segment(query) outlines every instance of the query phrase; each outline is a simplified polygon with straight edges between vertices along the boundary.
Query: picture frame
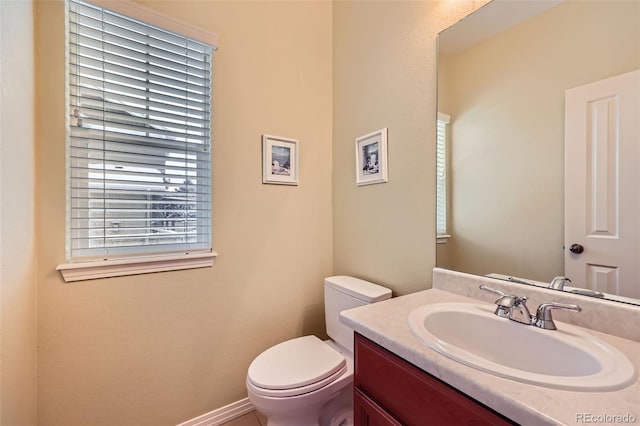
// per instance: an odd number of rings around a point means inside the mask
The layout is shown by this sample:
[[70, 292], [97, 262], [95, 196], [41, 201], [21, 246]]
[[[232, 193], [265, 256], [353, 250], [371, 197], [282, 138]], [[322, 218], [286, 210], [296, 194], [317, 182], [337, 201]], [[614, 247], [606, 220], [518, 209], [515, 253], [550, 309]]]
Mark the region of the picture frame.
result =
[[298, 171], [299, 165], [298, 140], [287, 138], [263, 134], [262, 139], [263, 169], [263, 184], [298, 185]]
[[388, 182], [387, 147], [387, 127], [355, 139], [356, 158], [356, 186], [383, 183]]

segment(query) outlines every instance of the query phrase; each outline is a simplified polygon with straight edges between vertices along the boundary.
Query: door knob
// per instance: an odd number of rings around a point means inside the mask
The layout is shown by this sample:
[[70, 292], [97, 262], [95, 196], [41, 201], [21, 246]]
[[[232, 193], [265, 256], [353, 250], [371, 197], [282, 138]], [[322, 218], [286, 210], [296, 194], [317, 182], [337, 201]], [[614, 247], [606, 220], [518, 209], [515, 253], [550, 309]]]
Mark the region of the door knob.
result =
[[575, 243], [571, 245], [569, 249], [571, 252], [575, 254], [579, 254], [583, 252], [584, 251], [584, 247], [582, 245]]

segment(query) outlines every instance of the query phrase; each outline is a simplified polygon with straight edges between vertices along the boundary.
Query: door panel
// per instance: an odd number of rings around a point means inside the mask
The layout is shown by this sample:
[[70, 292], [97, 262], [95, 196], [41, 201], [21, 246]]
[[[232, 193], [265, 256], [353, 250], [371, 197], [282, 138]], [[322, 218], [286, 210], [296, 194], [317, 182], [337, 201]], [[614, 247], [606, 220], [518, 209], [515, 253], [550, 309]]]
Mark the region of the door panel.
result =
[[619, 294], [620, 290], [619, 285], [618, 268], [591, 264], [587, 264], [587, 288], [597, 291], [612, 294]]
[[[572, 279], [572, 285], [629, 297], [640, 297], [640, 171], [640, 70], [565, 91], [565, 275]], [[567, 248], [576, 243], [585, 247], [583, 253], [571, 253]]]

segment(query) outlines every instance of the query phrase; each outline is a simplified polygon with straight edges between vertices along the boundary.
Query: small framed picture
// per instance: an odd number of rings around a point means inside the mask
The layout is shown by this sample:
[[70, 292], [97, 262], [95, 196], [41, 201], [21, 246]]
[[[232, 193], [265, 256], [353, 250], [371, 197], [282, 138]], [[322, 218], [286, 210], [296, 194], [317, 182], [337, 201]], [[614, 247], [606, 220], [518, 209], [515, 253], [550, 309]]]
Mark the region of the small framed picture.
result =
[[263, 150], [263, 183], [270, 184], [298, 185], [298, 142], [297, 140], [263, 134], [262, 136]]
[[380, 183], [388, 182], [387, 156], [387, 128], [384, 128], [356, 139], [356, 182], [357, 186]]

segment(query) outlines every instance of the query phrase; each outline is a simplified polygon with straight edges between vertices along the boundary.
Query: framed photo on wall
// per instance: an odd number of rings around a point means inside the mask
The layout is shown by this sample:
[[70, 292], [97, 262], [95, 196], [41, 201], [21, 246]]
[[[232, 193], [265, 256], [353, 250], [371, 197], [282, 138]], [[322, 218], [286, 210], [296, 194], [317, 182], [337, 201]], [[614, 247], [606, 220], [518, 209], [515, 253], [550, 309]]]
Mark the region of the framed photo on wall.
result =
[[269, 184], [298, 185], [298, 140], [280, 137], [262, 134], [263, 154], [263, 183]]
[[372, 184], [383, 183], [388, 181], [387, 155], [387, 127], [366, 135], [356, 138], [356, 183], [358, 186]]

